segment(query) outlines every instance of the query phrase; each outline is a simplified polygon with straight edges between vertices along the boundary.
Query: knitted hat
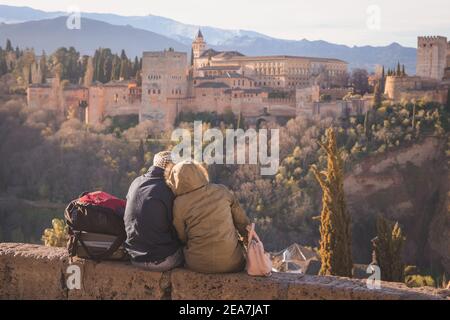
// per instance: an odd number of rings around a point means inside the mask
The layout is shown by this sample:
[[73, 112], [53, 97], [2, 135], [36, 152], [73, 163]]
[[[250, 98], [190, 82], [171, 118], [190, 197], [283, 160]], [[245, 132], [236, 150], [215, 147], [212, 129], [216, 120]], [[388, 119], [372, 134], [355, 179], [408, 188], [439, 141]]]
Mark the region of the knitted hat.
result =
[[168, 164], [173, 162], [172, 161], [171, 152], [169, 151], [164, 151], [159, 153], [154, 156], [153, 165], [153, 166], [165, 169]]

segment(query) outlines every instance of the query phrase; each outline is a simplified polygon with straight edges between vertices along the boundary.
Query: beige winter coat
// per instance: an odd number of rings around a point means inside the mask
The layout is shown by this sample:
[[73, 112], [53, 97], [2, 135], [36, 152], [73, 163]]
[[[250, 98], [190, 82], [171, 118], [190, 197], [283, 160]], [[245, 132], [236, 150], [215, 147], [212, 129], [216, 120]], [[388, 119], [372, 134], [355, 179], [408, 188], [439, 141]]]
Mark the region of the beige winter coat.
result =
[[173, 167], [167, 177], [167, 182], [176, 195], [173, 211], [175, 228], [181, 241], [185, 244], [184, 253], [187, 267], [195, 271], [205, 273], [218, 273], [237, 272], [243, 270], [245, 266], [244, 252], [241, 245], [238, 241], [237, 229], [241, 235], [246, 235], [246, 227], [250, 222], [233, 194], [223, 185], [209, 184], [207, 171], [199, 164], [187, 162], [182, 162]]

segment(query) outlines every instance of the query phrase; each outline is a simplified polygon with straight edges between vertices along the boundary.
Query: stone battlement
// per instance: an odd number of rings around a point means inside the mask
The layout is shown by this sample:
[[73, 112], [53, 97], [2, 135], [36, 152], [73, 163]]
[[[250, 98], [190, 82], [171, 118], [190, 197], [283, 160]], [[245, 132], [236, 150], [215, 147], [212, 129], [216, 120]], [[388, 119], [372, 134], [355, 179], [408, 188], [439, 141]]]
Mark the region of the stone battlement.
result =
[[420, 36], [422, 37], [418, 37], [418, 39], [419, 43], [428, 42], [443, 41], [447, 42], [447, 38], [442, 36]]
[[267, 300], [274, 299], [295, 300], [366, 299], [373, 300], [387, 299], [391, 300], [432, 299], [444, 299], [449, 296], [449, 291], [430, 288], [411, 289], [402, 284], [382, 282], [381, 290], [369, 290], [364, 280], [291, 274], [275, 274], [268, 278], [250, 277], [243, 273], [235, 274], [211, 275], [200, 274], [183, 269], [178, 269], [164, 273], [150, 272], [133, 267], [129, 263], [115, 262], [107, 262], [97, 263], [85, 260], [77, 260], [72, 263], [79, 266], [81, 271], [81, 290], [69, 290], [66, 285], [68, 277], [69, 256], [64, 248], [51, 248], [37, 245], [25, 244], [1, 243], [0, 248], [0, 299], [56, 299], [60, 300], [95, 299], [153, 299], [196, 300], [219, 299], [244, 300]]

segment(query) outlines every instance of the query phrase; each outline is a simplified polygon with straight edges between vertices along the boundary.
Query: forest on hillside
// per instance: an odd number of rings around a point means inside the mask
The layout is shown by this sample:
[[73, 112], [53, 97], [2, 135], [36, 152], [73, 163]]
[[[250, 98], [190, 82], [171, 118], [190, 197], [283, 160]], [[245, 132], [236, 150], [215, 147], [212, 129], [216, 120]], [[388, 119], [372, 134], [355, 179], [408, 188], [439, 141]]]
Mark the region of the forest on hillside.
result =
[[[320, 214], [321, 198], [320, 189], [310, 171], [310, 166], [316, 164], [323, 169], [325, 161], [324, 155], [316, 141], [321, 140], [326, 128], [336, 127], [337, 139], [347, 172], [356, 163], [374, 154], [384, 153], [415, 142], [429, 135], [444, 137], [449, 133], [448, 110], [439, 104], [419, 102], [415, 104], [383, 106], [360, 117], [350, 117], [334, 122], [332, 118], [312, 119], [299, 118], [289, 121], [284, 127], [268, 122], [267, 127], [280, 128], [280, 169], [274, 177], [261, 177], [258, 165], [214, 165], [208, 167], [213, 181], [227, 185], [233, 189], [250, 217], [258, 223], [263, 238], [269, 250], [278, 250], [295, 242], [317, 247], [318, 225], [312, 218]], [[172, 147], [169, 131], [162, 137], [153, 132], [151, 120], [128, 129], [114, 128], [111, 120], [97, 126], [88, 126], [75, 119], [66, 119], [61, 123], [54, 111], [42, 109], [31, 110], [26, 107], [22, 98], [14, 98], [0, 104], [0, 155], [0, 194], [6, 197], [63, 204], [67, 203], [84, 191], [103, 190], [124, 199], [131, 181], [150, 167], [155, 153]], [[42, 230], [36, 230], [30, 233], [27, 226], [33, 218], [27, 215], [26, 221], [17, 221], [17, 210], [7, 202], [0, 210], [0, 241], [16, 241], [20, 239], [35, 242]], [[229, 116], [222, 119], [221, 128], [235, 127], [237, 118]], [[191, 128], [192, 122], [180, 122], [180, 127]], [[199, 116], [198, 120], [210, 121]], [[57, 216], [62, 216], [61, 210]]]
[[39, 53], [35, 53], [33, 49], [22, 49], [16, 46], [14, 49], [13, 43], [8, 39], [4, 47], [0, 46], [0, 77], [7, 74], [13, 74], [17, 81], [17, 88], [22, 88], [27, 86], [32, 83], [45, 83], [48, 78], [53, 78], [58, 76], [61, 79], [73, 84], [83, 84], [86, 73], [88, 68], [92, 68], [92, 72], [90, 81], [105, 83], [116, 80], [128, 80], [132, 78], [140, 82], [140, 73], [142, 66], [142, 58], [135, 57], [134, 59], [129, 58], [124, 50], [121, 50], [120, 54], [114, 53], [108, 48], [98, 48], [94, 53], [92, 57], [86, 55], [82, 55], [73, 47], [62, 47], [49, 55], [45, 52]]

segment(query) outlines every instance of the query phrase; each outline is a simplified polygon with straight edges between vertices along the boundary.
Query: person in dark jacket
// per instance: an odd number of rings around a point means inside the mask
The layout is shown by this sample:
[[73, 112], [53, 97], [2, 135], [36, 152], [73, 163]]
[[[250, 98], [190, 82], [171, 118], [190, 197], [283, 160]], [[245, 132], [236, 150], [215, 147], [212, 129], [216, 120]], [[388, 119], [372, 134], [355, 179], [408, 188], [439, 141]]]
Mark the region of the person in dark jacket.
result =
[[146, 174], [135, 179], [131, 185], [128, 192], [124, 219], [127, 236], [125, 247], [131, 258], [132, 263], [137, 266], [153, 271], [161, 272], [170, 270], [183, 264], [183, 256], [180, 242], [172, 223], [173, 219], [173, 214], [172, 210], [174, 199], [174, 195], [170, 188], [165, 184], [164, 174], [166, 166], [171, 165], [171, 153], [167, 151], [155, 155], [153, 165]]

